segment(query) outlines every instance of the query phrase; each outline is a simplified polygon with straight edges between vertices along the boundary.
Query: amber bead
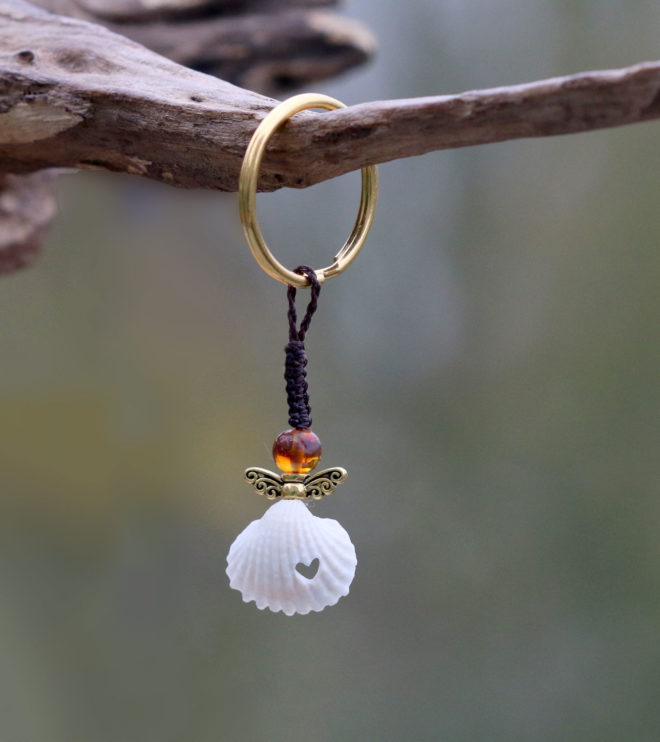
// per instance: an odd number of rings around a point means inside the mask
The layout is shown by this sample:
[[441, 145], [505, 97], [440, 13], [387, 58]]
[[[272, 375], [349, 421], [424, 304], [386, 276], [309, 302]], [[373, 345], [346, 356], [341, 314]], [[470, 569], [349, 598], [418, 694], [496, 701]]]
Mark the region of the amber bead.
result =
[[322, 449], [320, 439], [309, 429], [290, 429], [281, 433], [276, 439], [273, 446], [273, 456], [276, 464], [285, 474], [306, 474], [314, 469], [320, 461]]

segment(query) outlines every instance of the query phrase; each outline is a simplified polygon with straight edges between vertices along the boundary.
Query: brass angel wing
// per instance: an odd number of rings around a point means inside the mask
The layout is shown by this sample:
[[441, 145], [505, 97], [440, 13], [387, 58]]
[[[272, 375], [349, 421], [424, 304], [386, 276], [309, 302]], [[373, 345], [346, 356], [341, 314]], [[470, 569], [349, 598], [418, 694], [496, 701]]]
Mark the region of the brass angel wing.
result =
[[253, 467], [245, 470], [245, 478], [254, 488], [258, 494], [263, 495], [272, 500], [282, 496], [282, 492], [283, 482], [279, 475], [263, 468]]
[[306, 489], [307, 496], [312, 497], [314, 499], [320, 499], [324, 496], [333, 493], [337, 486], [347, 479], [348, 474], [346, 470], [340, 467], [335, 467], [307, 476], [304, 481]]

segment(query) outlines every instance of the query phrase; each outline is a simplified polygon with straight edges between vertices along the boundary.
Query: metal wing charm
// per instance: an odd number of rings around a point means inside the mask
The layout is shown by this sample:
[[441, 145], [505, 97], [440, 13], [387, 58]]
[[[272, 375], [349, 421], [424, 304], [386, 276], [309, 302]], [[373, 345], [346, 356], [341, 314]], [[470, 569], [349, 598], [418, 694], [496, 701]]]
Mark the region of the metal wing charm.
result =
[[253, 467], [245, 470], [245, 478], [254, 488], [258, 494], [263, 495], [272, 500], [282, 497], [282, 489], [284, 484], [279, 475], [263, 468]]
[[311, 497], [314, 499], [320, 499], [326, 495], [332, 494], [338, 485], [347, 479], [348, 474], [346, 470], [340, 467], [335, 467], [307, 476], [304, 481], [307, 496]]

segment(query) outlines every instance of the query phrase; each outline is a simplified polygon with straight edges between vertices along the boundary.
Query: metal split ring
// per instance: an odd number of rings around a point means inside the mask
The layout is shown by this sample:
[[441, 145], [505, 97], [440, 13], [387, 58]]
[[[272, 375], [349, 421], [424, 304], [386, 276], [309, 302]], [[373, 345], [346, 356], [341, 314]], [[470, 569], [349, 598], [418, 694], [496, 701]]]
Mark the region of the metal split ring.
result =
[[[255, 131], [245, 153], [239, 179], [239, 208], [245, 236], [252, 253], [262, 269], [272, 277], [286, 284], [301, 288], [310, 287], [307, 278], [288, 269], [277, 260], [267, 246], [258, 224], [256, 212], [256, 196], [259, 168], [269, 139], [291, 116], [305, 109], [316, 108], [331, 110], [347, 107], [334, 98], [319, 94], [303, 94], [289, 98], [270, 111]], [[358, 213], [352, 232], [329, 266], [315, 271], [319, 282], [341, 274], [355, 258], [363, 245], [373, 221], [378, 193], [376, 166], [368, 166], [361, 169], [361, 194]]]

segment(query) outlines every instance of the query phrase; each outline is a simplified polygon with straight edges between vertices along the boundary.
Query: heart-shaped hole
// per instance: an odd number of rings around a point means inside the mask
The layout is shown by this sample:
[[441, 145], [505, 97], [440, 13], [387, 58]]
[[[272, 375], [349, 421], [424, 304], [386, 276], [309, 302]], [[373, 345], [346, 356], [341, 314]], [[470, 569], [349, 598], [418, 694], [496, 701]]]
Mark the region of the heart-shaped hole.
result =
[[315, 558], [307, 565], [301, 562], [297, 564], [295, 568], [298, 573], [302, 576], [311, 581], [316, 575], [320, 566], [320, 562], [318, 558]]

